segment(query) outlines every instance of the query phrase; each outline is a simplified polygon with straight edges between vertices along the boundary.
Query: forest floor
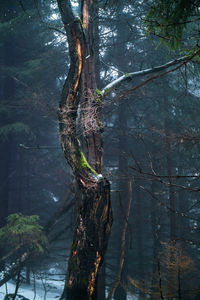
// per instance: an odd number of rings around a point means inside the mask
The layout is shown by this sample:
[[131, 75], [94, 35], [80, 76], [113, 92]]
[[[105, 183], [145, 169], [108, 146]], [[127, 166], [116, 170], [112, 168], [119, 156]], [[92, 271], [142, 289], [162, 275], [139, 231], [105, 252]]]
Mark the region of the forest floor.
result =
[[[45, 279], [38, 280], [40, 279], [36, 279], [35, 282], [35, 287], [34, 289], [34, 284], [31, 280], [31, 285], [23, 283], [19, 286], [18, 295], [22, 295], [30, 300], [52, 300], [59, 299], [62, 293], [64, 284], [63, 281], [51, 280]], [[5, 284], [1, 287], [0, 288], [0, 300], [3, 300], [6, 294], [14, 293], [16, 284], [14, 281], [9, 281], [7, 284], [7, 288]]]

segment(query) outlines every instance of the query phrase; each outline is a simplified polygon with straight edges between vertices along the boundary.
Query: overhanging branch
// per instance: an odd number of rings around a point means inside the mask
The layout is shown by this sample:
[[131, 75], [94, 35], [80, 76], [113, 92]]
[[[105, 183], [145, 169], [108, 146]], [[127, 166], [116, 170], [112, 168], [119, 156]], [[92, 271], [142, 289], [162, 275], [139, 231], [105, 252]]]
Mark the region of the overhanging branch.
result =
[[[142, 77], [146, 75], [160, 72], [180, 63], [180, 66], [173, 70], [170, 70], [170, 72], [175, 70], [188, 62], [200, 53], [200, 49], [191, 56], [192, 57], [186, 56], [184, 56], [180, 58], [170, 61], [165, 64], [158, 66], [139, 71], [126, 74], [122, 76], [121, 76], [104, 87], [101, 92], [103, 97], [107, 95], [115, 89], [119, 88], [124, 83], [132, 81], [135, 78]], [[153, 77], [152, 81], [154, 79]]]

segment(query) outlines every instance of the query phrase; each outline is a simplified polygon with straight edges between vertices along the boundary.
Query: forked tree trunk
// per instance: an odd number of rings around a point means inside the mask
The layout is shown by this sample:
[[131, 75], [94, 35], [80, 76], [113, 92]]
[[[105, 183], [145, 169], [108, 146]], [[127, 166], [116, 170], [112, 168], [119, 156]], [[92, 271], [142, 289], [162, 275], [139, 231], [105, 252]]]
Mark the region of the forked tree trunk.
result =
[[[94, 67], [94, 57], [92, 49], [93, 33], [93, 24], [95, 9], [95, 1], [87, 0], [82, 0], [82, 20], [74, 16], [71, 5], [69, 0], [57, 0], [62, 19], [67, 35], [69, 45], [70, 65], [69, 73], [63, 88], [60, 104], [59, 115], [60, 134], [61, 144], [65, 157], [72, 169], [75, 177], [82, 193], [82, 199], [79, 199], [79, 205], [77, 215], [77, 221], [72, 244], [68, 265], [67, 278], [63, 294], [61, 298], [69, 300], [91, 300], [96, 299], [97, 281], [100, 266], [102, 264], [110, 233], [112, 222], [112, 214], [110, 200], [110, 186], [108, 180], [101, 175], [101, 160], [102, 162], [100, 113], [101, 107], [101, 99], [100, 95], [95, 94], [96, 86]], [[78, 131], [82, 130], [84, 145], [81, 146], [77, 136], [77, 116], [78, 108], [80, 109], [81, 123]], [[82, 149], [86, 152], [84, 156]]]

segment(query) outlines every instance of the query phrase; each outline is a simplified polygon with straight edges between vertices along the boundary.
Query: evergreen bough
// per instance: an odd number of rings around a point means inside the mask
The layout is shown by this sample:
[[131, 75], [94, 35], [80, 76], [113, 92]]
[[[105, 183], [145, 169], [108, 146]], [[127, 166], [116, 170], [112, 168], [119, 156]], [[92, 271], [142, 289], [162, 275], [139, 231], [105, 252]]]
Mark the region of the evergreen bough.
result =
[[7, 219], [7, 225], [6, 225], [0, 229], [0, 244], [4, 243], [8, 246], [17, 248], [21, 247], [25, 247], [26, 249], [31, 251], [35, 255], [42, 254], [48, 246], [48, 241], [42, 229], [44, 229], [38, 223], [39, 216], [35, 215], [30, 216], [26, 216], [20, 213], [16, 213], [8, 216]]

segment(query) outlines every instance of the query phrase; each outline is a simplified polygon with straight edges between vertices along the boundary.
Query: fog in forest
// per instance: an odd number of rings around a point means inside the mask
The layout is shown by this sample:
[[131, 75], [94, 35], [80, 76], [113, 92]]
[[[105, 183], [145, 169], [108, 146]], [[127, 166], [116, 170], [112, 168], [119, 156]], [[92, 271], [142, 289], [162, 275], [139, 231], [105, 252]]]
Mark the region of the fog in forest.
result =
[[147, 299], [200, 300], [200, 83], [199, 79], [200, 69], [200, 1], [122, 0], [0, 0], [0, 227], [0, 300], [143, 300]]

